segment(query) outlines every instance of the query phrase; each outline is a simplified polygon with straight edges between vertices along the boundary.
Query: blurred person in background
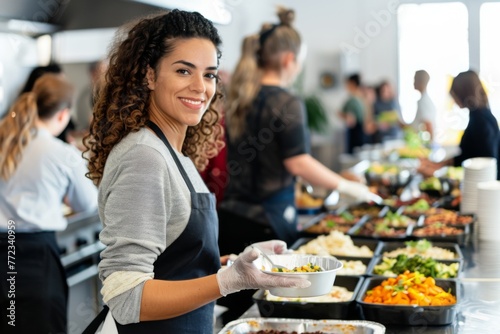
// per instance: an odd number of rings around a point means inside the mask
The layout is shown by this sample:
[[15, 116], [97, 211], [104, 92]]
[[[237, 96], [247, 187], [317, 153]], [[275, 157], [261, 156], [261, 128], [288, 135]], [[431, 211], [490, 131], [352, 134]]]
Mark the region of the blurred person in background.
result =
[[346, 138], [347, 153], [352, 154], [355, 147], [359, 147], [365, 144], [364, 120], [366, 112], [364, 103], [362, 99], [361, 82], [359, 74], [353, 74], [347, 77], [345, 82], [346, 88], [349, 94], [349, 98], [345, 103], [339, 116], [345, 121], [347, 129]]
[[304, 51], [299, 33], [292, 26], [295, 16], [294, 10], [281, 7], [278, 10], [279, 24], [264, 24], [259, 34], [246, 37], [243, 42], [241, 57], [233, 74], [227, 97], [226, 124], [227, 131], [229, 184], [219, 210], [220, 226], [219, 244], [223, 253], [233, 253], [238, 246], [251, 244], [252, 242], [277, 238], [290, 244], [298, 238], [294, 190], [297, 175], [313, 185], [320, 185], [327, 189], [335, 189], [365, 201], [370, 193], [366, 185], [346, 180], [327, 168], [310, 155], [310, 141], [304, 104], [300, 99], [287, 90], [301, 70], [301, 50]]
[[[249, 249], [239, 256], [232, 265], [222, 269], [217, 241], [218, 227], [214, 196], [208, 190], [199, 173], [221, 149], [223, 132], [219, 122], [219, 112], [214, 109], [220, 96], [217, 83], [221, 40], [215, 26], [199, 13], [175, 10], [141, 18], [119, 30], [115, 44], [112, 48], [105, 83], [97, 98], [89, 134], [85, 142], [89, 150], [89, 175], [99, 187], [99, 213], [103, 226], [99, 239], [106, 245], [99, 264], [99, 276], [103, 283], [101, 293], [107, 306], [96, 320], [98, 326], [103, 315], [115, 325], [120, 334], [133, 333], [213, 333], [214, 300], [244, 289], [270, 288], [274, 286], [301, 287], [311, 285], [307, 280], [267, 275], [253, 265], [260, 253], [254, 249]], [[268, 243], [270, 250], [281, 252], [287, 249], [283, 241]]]
[[[292, 25], [296, 14], [290, 9], [278, 7], [279, 24], [264, 24], [258, 34], [248, 36], [243, 40], [241, 57], [233, 73], [227, 96], [226, 123], [229, 182], [222, 202], [219, 207], [219, 247], [222, 254], [237, 253], [240, 248], [259, 241], [275, 239], [285, 240], [289, 246], [298, 239], [297, 214], [295, 203], [295, 191], [296, 177], [300, 176], [309, 183], [322, 186], [327, 189], [335, 189], [363, 201], [368, 200], [370, 192], [364, 184], [346, 180], [323, 165], [310, 155], [310, 141], [304, 103], [288, 89], [300, 72], [304, 56], [304, 50], [299, 33]], [[230, 308], [223, 316], [226, 322], [242, 314], [252, 303], [251, 292], [245, 291], [218, 302]]]
[[[8, 289], [2, 289], [0, 303], [2, 318], [0, 325], [0, 333], [67, 333], [67, 304], [68, 292], [65, 273], [59, 258], [59, 251], [54, 232], [63, 230], [68, 226], [62, 210], [62, 203], [69, 205], [74, 212], [93, 210], [97, 208], [97, 189], [85, 175], [88, 171], [79, 151], [56, 138], [69, 122], [74, 90], [72, 85], [61, 75], [53, 74], [44, 74], [37, 79], [32, 88], [20, 95], [0, 124], [0, 254], [2, 262], [6, 264], [9, 258], [16, 267], [9, 271], [18, 272], [15, 276], [15, 298], [8, 296]], [[7, 321], [9, 313], [8, 306], [15, 300], [15, 327], [9, 325]], [[2, 270], [0, 276], [3, 288], [8, 276], [6, 270]]]
[[[35, 68], [31, 71], [29, 76], [24, 86], [21, 91], [20, 95], [27, 92], [30, 92], [33, 88], [37, 79], [43, 75], [47, 73], [51, 73], [60, 75], [64, 75], [62, 69], [60, 65], [56, 63], [52, 63], [46, 66], [40, 66]], [[71, 143], [73, 140], [71, 136], [71, 132], [76, 129], [76, 122], [70, 117], [69, 121], [67, 125], [59, 135], [56, 137], [67, 143]]]
[[402, 139], [403, 133], [401, 129], [402, 124], [400, 118], [400, 107], [394, 89], [389, 81], [383, 81], [375, 88], [376, 94], [376, 99], [373, 108], [373, 113], [375, 121], [377, 125], [377, 130], [375, 134], [375, 143], [381, 143], [388, 140]]
[[428, 73], [424, 70], [420, 70], [415, 72], [414, 81], [414, 88], [421, 93], [421, 96], [417, 103], [417, 109], [416, 113], [415, 118], [410, 125], [417, 132], [428, 132], [430, 136], [429, 140], [435, 139], [436, 119], [436, 108], [434, 104], [430, 98], [427, 92], [427, 87], [430, 77]]
[[458, 74], [454, 79], [449, 93], [460, 108], [467, 108], [469, 112], [469, 121], [460, 141], [459, 147], [462, 153], [452, 159], [441, 163], [434, 163], [425, 159], [421, 161], [419, 171], [426, 176], [431, 176], [438, 169], [446, 165], [461, 166], [462, 162], [468, 159], [478, 157], [492, 157], [497, 159], [497, 169], [498, 167], [497, 179], [500, 179], [500, 134], [498, 122], [490, 109], [487, 95], [479, 77], [476, 72], [469, 70]]
[[76, 108], [78, 130], [84, 131], [88, 132], [89, 127], [92, 117], [92, 111], [96, 95], [100, 88], [104, 79], [104, 75], [108, 65], [106, 60], [99, 60], [93, 62], [88, 65], [88, 73], [90, 81], [82, 90], [78, 96]]
[[374, 144], [374, 134], [376, 133], [377, 127], [374, 117], [374, 113], [373, 109], [376, 99], [376, 95], [375, 88], [370, 85], [364, 85], [362, 84], [360, 88], [362, 102], [363, 100], [365, 114], [364, 115], [364, 124], [365, 142], [368, 144]]

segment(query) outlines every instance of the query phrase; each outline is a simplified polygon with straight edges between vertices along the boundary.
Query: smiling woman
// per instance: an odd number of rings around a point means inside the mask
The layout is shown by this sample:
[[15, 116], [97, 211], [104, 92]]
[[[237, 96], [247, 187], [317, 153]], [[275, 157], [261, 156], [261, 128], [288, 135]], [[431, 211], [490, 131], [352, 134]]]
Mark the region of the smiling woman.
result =
[[300, 279], [284, 279], [262, 274], [252, 263], [260, 253], [250, 250], [242, 254], [231, 267], [221, 270], [217, 240], [218, 224], [215, 208], [215, 197], [209, 192], [197, 170], [206, 167], [207, 159], [217, 154], [223, 146], [221, 138], [223, 133], [218, 122], [218, 113], [212, 105], [219, 97], [217, 90], [217, 72], [220, 55], [219, 48], [221, 41], [212, 23], [199, 14], [175, 10], [171, 12], [142, 19], [126, 30], [124, 36], [112, 49], [105, 83], [99, 92], [89, 135], [85, 141], [89, 151], [89, 176], [99, 187], [99, 213], [103, 226], [99, 239], [106, 245], [99, 267], [99, 274], [103, 284], [103, 299], [111, 311], [107, 316], [113, 324], [116, 319], [118, 333], [212, 333], [214, 299], [244, 289], [256, 288], [308, 286], [310, 282]]
[[[216, 92], [217, 60], [217, 50], [211, 41], [199, 38], [178, 41], [176, 49], [170, 54], [159, 61], [156, 71], [149, 67], [147, 73], [148, 87], [151, 91], [150, 108], [150, 119], [161, 127], [165, 125], [166, 131], [185, 131], [185, 126], [194, 126], [198, 124]], [[182, 149], [182, 142], [178, 143], [172, 143], [180, 152]]]

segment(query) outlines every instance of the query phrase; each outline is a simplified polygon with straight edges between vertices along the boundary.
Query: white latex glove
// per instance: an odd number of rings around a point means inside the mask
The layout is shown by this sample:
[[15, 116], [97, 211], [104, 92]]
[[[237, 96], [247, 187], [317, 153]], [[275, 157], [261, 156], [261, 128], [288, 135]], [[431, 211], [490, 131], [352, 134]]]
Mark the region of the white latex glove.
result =
[[267, 254], [283, 254], [288, 252], [287, 246], [286, 242], [285, 242], [281, 240], [268, 240], [270, 241], [266, 241], [255, 243], [254, 243], [250, 246], [246, 247], [244, 251], [248, 250], [250, 248], [254, 247]]
[[338, 185], [337, 189], [340, 193], [348, 195], [357, 199], [364, 202], [368, 202], [372, 201], [373, 192], [372, 194], [368, 187], [362, 183], [350, 181], [345, 179], [341, 179]]
[[234, 263], [228, 267], [220, 269], [216, 275], [221, 295], [225, 296], [245, 289], [268, 289], [276, 287], [299, 288], [307, 288], [311, 284], [308, 280], [300, 278], [284, 277], [267, 274], [258, 269], [252, 262], [260, 256], [260, 251], [255, 248], [247, 248], [244, 252], [240, 254]]

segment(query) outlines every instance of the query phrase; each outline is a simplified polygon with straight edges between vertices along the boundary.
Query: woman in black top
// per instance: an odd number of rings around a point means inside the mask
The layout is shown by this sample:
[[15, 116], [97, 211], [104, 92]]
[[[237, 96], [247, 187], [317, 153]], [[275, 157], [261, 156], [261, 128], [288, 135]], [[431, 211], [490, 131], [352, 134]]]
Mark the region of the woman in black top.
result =
[[[476, 157], [492, 157], [497, 159], [497, 167], [499, 170], [496, 177], [500, 179], [500, 134], [498, 122], [490, 110], [489, 105], [488, 98], [477, 73], [471, 70], [458, 74], [454, 79], [450, 91], [451, 96], [460, 108], [468, 108], [470, 112], [469, 115], [469, 122], [464, 132], [459, 145], [462, 152], [451, 161], [445, 163], [457, 166], [461, 166], [462, 162], [468, 159]], [[438, 168], [442, 167], [445, 164], [434, 164], [424, 161], [421, 167], [423, 173], [429, 175]]]
[[[346, 180], [330, 170], [310, 155], [310, 145], [304, 103], [286, 88], [291, 85], [301, 69], [301, 39], [299, 33], [291, 26], [295, 15], [293, 10], [280, 8], [278, 14], [281, 23], [272, 25], [264, 25], [260, 33], [246, 38], [244, 42], [242, 56], [233, 74], [228, 94], [227, 120], [226, 124], [228, 137], [228, 169], [229, 179], [224, 201], [221, 203], [220, 218], [220, 246], [223, 253], [235, 252], [244, 244], [276, 237], [290, 244], [297, 239], [297, 217], [294, 201], [294, 188], [296, 175], [311, 183], [329, 189], [335, 189], [362, 200], [368, 200], [370, 192], [365, 185]], [[242, 235], [237, 241], [235, 235]]]

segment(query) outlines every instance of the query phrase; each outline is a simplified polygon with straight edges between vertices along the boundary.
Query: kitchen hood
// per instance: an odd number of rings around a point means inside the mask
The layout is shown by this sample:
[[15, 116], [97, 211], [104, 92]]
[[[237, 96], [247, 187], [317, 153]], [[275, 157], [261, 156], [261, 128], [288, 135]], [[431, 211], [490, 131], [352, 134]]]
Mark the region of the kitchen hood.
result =
[[169, 9], [176, 8], [200, 12], [215, 23], [226, 24], [231, 21], [231, 13], [227, 10], [224, 0], [194, 0], [190, 1], [182, 0], [14, 0], [0, 0], [0, 32], [13, 32], [33, 36], [37, 36], [67, 30], [106, 28], [117, 27], [136, 17], [153, 13], [161, 9]]

